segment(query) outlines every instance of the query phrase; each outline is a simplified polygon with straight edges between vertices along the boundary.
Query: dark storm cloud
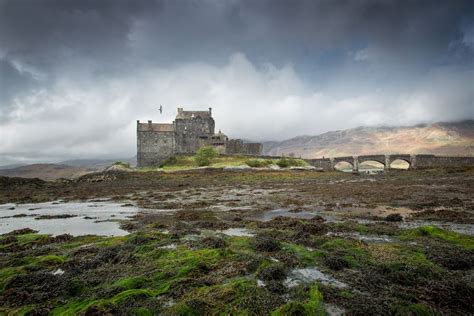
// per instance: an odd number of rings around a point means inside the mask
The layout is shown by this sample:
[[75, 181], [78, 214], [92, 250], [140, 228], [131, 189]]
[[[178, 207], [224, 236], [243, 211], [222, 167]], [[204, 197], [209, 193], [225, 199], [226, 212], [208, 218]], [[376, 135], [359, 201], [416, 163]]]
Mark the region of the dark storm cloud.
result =
[[435, 58], [440, 62], [447, 53], [451, 43], [461, 43], [463, 35], [461, 25], [472, 20], [474, 6], [472, 1], [151, 1], [33, 0], [22, 0], [8, 1], [2, 0], [1, 5], [1, 19], [0, 37], [4, 54], [11, 58], [17, 58], [44, 69], [75, 58], [86, 58], [106, 64], [140, 62], [134, 58], [145, 57], [149, 62], [225, 61], [232, 52], [241, 51], [255, 61], [282, 62], [302, 60], [324, 58], [325, 51], [363, 48], [366, 44], [379, 50], [379, 58], [429, 63]]
[[[37, 148], [19, 136], [4, 147], [3, 153], [39, 152], [41, 148], [49, 148], [48, 155], [75, 154], [102, 147], [93, 142], [115, 142], [114, 136], [134, 134], [130, 123], [135, 117], [149, 116], [157, 102], [168, 102], [171, 108], [180, 105], [195, 107], [211, 104], [219, 108], [216, 114], [228, 130], [241, 137], [250, 137], [256, 133], [266, 138], [290, 137], [300, 133], [315, 133], [337, 128], [347, 128], [362, 124], [408, 124], [431, 120], [460, 119], [474, 116], [472, 87], [474, 59], [474, 1], [428, 1], [362, 0], [358, 1], [206, 0], [137, 0], [0, 0], [0, 133], [20, 127], [29, 134], [40, 126], [58, 130], [65, 119], [69, 120], [63, 139], [45, 129], [33, 143], [41, 144]], [[252, 118], [243, 113], [247, 132], [238, 128], [228, 114], [246, 110], [252, 111]], [[132, 135], [127, 142], [108, 146], [106, 151], [133, 154]], [[350, 119], [340, 120], [341, 112], [353, 114]], [[261, 118], [273, 117], [262, 125]], [[269, 123], [279, 120], [279, 126]]]

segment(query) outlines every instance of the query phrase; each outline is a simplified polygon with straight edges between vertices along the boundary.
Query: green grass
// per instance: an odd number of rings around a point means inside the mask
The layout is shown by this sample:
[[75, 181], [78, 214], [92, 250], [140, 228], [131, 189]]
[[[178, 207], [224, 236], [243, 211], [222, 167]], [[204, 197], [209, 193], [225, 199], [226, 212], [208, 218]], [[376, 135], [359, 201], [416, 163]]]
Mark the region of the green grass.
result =
[[141, 276], [137, 276], [139, 277], [131, 277], [122, 279], [114, 283], [114, 285], [125, 289], [137, 289], [142, 287], [146, 284], [147, 280], [143, 277]]
[[433, 226], [423, 226], [413, 229], [407, 230], [402, 233], [401, 238], [407, 240], [414, 240], [421, 237], [432, 238], [440, 240], [463, 247], [470, 250], [474, 250], [474, 237], [450, 231], [444, 230], [440, 228]]
[[317, 286], [312, 286], [309, 291], [309, 297], [306, 301], [302, 302], [298, 301], [292, 301], [284, 305], [271, 313], [272, 316], [298, 315], [327, 315], [323, 302], [323, 294], [319, 291]]
[[399, 304], [397, 305], [393, 305], [392, 307], [392, 311], [393, 315], [400, 316], [404, 315], [423, 316], [432, 316], [437, 315], [439, 314], [434, 312], [429, 309], [429, 308], [422, 304], [409, 304], [403, 305]]
[[295, 256], [303, 265], [308, 266], [314, 266], [324, 255], [324, 253], [318, 250], [309, 250], [307, 247], [299, 245], [293, 244], [285, 243], [282, 250], [290, 254]]
[[351, 267], [359, 266], [367, 262], [370, 258], [370, 254], [363, 243], [359, 241], [355, 240], [348, 240], [340, 238], [336, 238], [325, 242], [321, 245], [321, 249], [326, 252], [326, 255], [335, 252], [342, 254], [343, 259], [349, 263]]
[[[211, 159], [208, 166], [214, 168], [232, 167], [239, 166], [262, 167], [267, 167], [271, 165], [276, 165], [280, 164], [282, 168], [292, 167], [293, 166], [300, 167], [309, 166], [303, 159], [290, 158], [274, 159], [254, 158], [250, 158], [247, 156], [225, 156], [221, 155]], [[160, 170], [169, 171], [173, 171], [188, 170], [197, 168], [198, 164], [196, 163], [195, 156], [177, 156], [164, 162], [160, 168], [154, 167], [139, 168], [138, 171], [143, 172], [156, 171]]]
[[[265, 313], [264, 308], [267, 297], [266, 290], [257, 287], [256, 281], [243, 278], [235, 278], [225, 283], [216, 285], [199, 287], [187, 292], [177, 304], [167, 310], [164, 314], [173, 315], [230, 315], [260, 315]], [[201, 303], [196, 306], [195, 302]]]
[[64, 263], [65, 258], [64, 256], [50, 255], [44, 255], [46, 256], [37, 257], [38, 263], [43, 266], [52, 266], [59, 265], [63, 263]]
[[275, 162], [276, 164], [277, 165], [282, 168], [295, 167], [303, 167], [308, 166], [308, 163], [305, 161], [301, 159], [291, 158], [287, 158], [285, 157], [280, 159]]
[[30, 243], [34, 243], [42, 241], [47, 239], [48, 237], [49, 236], [44, 234], [30, 233], [26, 233], [28, 234], [24, 234], [16, 236], [17, 238], [17, 243], [20, 245], [26, 245]]
[[5, 267], [7, 268], [0, 269], [0, 292], [2, 292], [4, 288], [5, 285], [12, 276], [20, 274], [24, 274], [24, 271], [22, 267]]
[[130, 168], [130, 164], [126, 162], [121, 161], [117, 161], [112, 165], [116, 166], [120, 166], [124, 168], [128, 168], [126, 169]]
[[128, 300], [133, 297], [154, 297], [164, 293], [168, 290], [168, 287], [157, 290], [141, 289], [131, 289], [123, 291], [119, 293], [113, 297], [109, 299], [89, 299], [78, 301], [73, 301], [52, 310], [50, 314], [52, 315], [63, 316], [75, 315], [83, 313], [93, 306], [96, 306], [100, 309], [105, 308], [109, 305], [117, 305], [122, 303]]

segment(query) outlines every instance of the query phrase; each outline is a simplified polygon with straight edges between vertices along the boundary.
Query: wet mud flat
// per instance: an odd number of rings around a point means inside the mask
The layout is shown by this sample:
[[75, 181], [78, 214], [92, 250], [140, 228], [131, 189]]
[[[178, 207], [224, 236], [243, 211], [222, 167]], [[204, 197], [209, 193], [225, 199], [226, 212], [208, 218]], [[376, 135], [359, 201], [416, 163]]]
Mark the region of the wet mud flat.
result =
[[344, 315], [466, 315], [473, 314], [474, 216], [474, 168], [393, 172], [382, 175], [356, 175], [332, 172], [325, 173], [304, 171], [244, 172], [187, 172], [175, 174], [149, 173], [116, 173], [88, 175], [73, 181], [48, 182], [0, 179], [1, 210], [28, 204], [31, 209], [60, 200], [69, 203], [116, 203], [117, 212], [128, 207], [138, 209], [130, 218], [122, 217], [117, 225], [129, 234], [109, 237], [78, 233], [48, 234], [20, 228], [0, 235], [0, 314], [61, 315], [157, 315], [207, 314]]

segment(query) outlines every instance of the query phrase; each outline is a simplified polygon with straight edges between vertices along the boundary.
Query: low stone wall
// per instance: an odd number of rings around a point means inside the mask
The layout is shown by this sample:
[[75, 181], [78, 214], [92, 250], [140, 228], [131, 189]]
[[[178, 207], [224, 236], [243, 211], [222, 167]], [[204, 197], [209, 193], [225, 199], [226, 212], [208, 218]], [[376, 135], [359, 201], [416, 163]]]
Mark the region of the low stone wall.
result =
[[413, 168], [421, 169], [425, 168], [446, 167], [473, 166], [474, 166], [474, 157], [449, 157], [429, 155], [417, 155], [413, 157], [412, 162]]
[[326, 170], [332, 170], [332, 164], [331, 159], [327, 158], [323, 158], [321, 159], [304, 159], [307, 163], [319, 169]]

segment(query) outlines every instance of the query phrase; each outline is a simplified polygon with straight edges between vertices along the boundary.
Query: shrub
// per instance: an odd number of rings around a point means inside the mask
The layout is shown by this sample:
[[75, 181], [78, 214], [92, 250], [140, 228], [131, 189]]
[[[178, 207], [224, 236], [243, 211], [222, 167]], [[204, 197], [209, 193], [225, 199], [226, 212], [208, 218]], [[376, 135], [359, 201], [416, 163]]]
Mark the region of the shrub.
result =
[[249, 159], [244, 162], [250, 167], [259, 168], [270, 166], [269, 165], [273, 163], [272, 162], [271, 160], [257, 159]]
[[210, 146], [206, 146], [199, 149], [194, 157], [195, 163], [199, 166], [207, 166], [211, 164], [212, 159], [216, 158], [219, 154], [217, 150], [214, 147]]
[[171, 156], [173, 157], [170, 157], [161, 164], [160, 167], [161, 168], [165, 166], [169, 166], [174, 165], [178, 162], [178, 160], [175, 156]]
[[286, 168], [290, 166], [289, 161], [289, 160], [285, 158], [283, 158], [279, 159], [276, 163], [280, 168]]
[[306, 166], [307, 164], [306, 162], [300, 159], [288, 158], [282, 157], [284, 158], [279, 159], [276, 163], [280, 168], [285, 168], [294, 166], [299, 167]]

